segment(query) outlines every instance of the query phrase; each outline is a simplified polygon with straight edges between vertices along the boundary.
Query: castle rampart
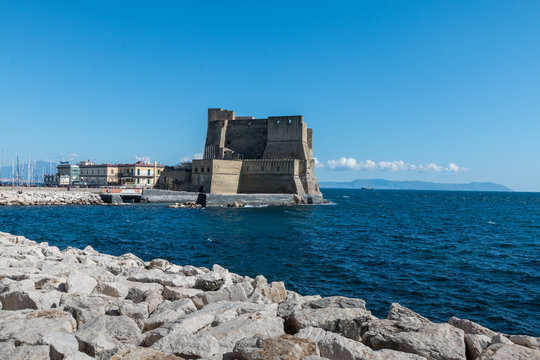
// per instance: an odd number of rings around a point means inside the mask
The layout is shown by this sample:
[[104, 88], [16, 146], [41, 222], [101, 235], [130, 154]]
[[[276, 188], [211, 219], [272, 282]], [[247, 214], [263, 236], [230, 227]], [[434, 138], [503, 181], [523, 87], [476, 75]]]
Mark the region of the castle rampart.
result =
[[308, 129], [302, 115], [286, 116], [274, 116], [263, 119], [256, 119], [251, 116], [236, 116], [234, 111], [219, 109], [208, 109], [208, 126], [203, 159], [193, 161], [191, 177], [192, 190], [197, 192], [230, 194], [239, 193], [278, 193], [301, 194], [320, 194], [314, 171], [312, 129]]

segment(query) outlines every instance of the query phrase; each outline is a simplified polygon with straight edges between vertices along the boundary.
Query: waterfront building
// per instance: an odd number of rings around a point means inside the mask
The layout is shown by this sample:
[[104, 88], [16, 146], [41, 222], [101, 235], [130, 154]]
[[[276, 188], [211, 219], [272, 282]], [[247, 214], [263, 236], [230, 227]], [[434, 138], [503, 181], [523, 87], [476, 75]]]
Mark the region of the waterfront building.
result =
[[139, 161], [134, 164], [123, 164], [117, 165], [118, 169], [118, 178], [120, 185], [132, 187], [138, 187], [153, 188], [157, 182], [165, 166], [163, 165], [159, 165], [155, 162], [152, 164]]
[[44, 184], [47, 186], [69, 186], [73, 185], [90, 186], [119, 186], [143, 188], [152, 188], [157, 182], [165, 166], [163, 165], [138, 162], [134, 164], [97, 164], [91, 161], [81, 161], [77, 165], [73, 165], [66, 163], [62, 163], [57, 166], [57, 173], [53, 175], [44, 175]]
[[119, 185], [118, 170], [118, 165], [104, 164], [96, 164], [90, 161], [82, 161], [79, 163], [80, 171], [80, 181], [81, 185], [94, 186]]

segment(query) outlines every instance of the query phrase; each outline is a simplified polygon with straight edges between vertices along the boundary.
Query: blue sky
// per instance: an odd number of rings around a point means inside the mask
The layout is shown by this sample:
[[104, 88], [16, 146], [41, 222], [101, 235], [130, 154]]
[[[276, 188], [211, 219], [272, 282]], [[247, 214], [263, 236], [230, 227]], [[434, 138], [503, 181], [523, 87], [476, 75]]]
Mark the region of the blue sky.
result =
[[130, 162], [143, 155], [170, 165], [202, 151], [206, 128], [206, 114], [209, 107], [233, 109], [240, 115], [257, 116], [303, 114], [308, 125], [314, 128], [315, 154], [321, 164], [316, 173], [321, 181], [372, 178], [450, 182], [494, 181], [522, 191], [540, 191], [540, 1], [458, 1], [240, 2], [34, 1], [0, 2], [0, 145], [4, 150], [4, 165], [17, 155], [42, 160], [89, 159], [101, 162]]

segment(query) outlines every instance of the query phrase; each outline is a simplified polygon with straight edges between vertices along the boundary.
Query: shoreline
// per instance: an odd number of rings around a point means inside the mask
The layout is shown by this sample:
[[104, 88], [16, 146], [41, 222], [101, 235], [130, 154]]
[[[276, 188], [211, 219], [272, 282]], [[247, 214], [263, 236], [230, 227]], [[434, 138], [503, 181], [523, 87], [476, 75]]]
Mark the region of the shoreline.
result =
[[53, 188], [22, 188], [0, 189], [0, 206], [22, 206], [45, 205], [97, 205], [135, 203], [189, 203], [194, 202], [203, 207], [230, 207], [234, 204], [239, 204], [243, 206], [274, 206], [304, 204], [322, 204], [326, 203], [321, 194], [306, 194], [302, 195], [288, 194], [212, 194], [174, 191], [147, 189], [138, 194], [128, 193], [124, 195], [115, 193], [102, 193], [102, 188], [74, 188], [70, 190]]
[[52, 359], [130, 359], [154, 356], [158, 358], [243, 359], [266, 359], [268, 354], [278, 358], [307, 359], [514, 359], [540, 357], [539, 338], [497, 333], [471, 321], [453, 318], [447, 323], [436, 323], [398, 304], [393, 304], [385, 320], [373, 316], [362, 299], [335, 297], [305, 296], [286, 290], [282, 282], [268, 283], [264, 277], [251, 278], [232, 273], [216, 264], [212, 269], [176, 265], [160, 258], [145, 262], [130, 253], [117, 257], [97, 252], [89, 246], [82, 250], [69, 247], [62, 251], [45, 243], [38, 244], [21, 236], [0, 233], [0, 303], [0, 351], [13, 357], [37, 358], [46, 353]]

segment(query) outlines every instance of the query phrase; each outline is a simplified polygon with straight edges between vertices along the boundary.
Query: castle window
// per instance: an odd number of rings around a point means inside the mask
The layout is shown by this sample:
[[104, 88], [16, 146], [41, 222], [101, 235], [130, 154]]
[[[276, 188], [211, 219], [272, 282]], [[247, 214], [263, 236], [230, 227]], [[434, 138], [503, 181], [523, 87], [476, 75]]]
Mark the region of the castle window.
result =
[[292, 124], [292, 119], [289, 119], [288, 122], [290, 124]]
[[231, 143], [231, 141], [229, 139], [227, 142], [227, 145], [230, 145]]
[[250, 169], [249, 165], [246, 169], [248, 172]]
[[276, 170], [278, 171], [276, 172], [280, 172], [280, 166], [277, 166]]
[[208, 166], [207, 168], [207, 172], [210, 172], [210, 168]]
[[261, 166], [261, 171], [264, 171], [264, 166]]
[[280, 124], [280, 120], [277, 120], [276, 123], [277, 124], [279, 125]]
[[252, 122], [250, 121], [246, 124], [249, 126], [253, 125], [252, 124]]
[[198, 168], [195, 168], [195, 172], [198, 172]]
[[204, 172], [204, 167], [201, 167], [201, 172]]

